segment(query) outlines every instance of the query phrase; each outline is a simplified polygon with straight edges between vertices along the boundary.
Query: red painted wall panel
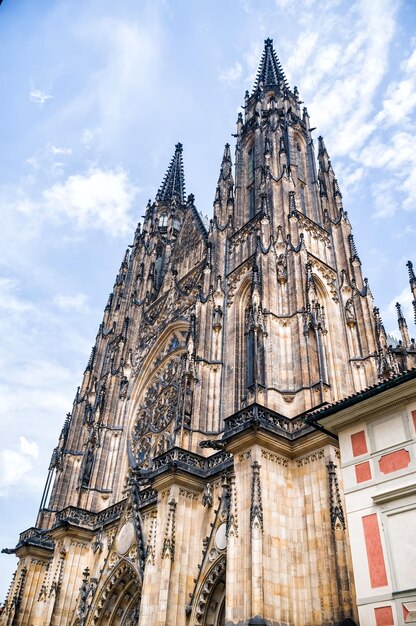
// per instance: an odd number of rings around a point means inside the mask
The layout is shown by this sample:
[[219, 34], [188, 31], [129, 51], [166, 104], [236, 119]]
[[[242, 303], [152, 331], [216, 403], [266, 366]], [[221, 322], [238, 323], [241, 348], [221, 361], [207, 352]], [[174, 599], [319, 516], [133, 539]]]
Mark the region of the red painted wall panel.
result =
[[365, 433], [363, 430], [358, 432], [351, 435], [351, 442], [352, 446], [353, 456], [358, 456], [364, 454], [368, 452]]
[[372, 478], [371, 471], [370, 462], [366, 461], [355, 466], [356, 479], [357, 483], [361, 483], [369, 480]]
[[379, 465], [380, 471], [384, 474], [386, 474], [397, 471], [401, 469], [407, 468], [410, 462], [410, 455], [408, 451], [404, 449], [402, 449], [382, 456], [379, 461]]
[[393, 618], [392, 607], [390, 606], [386, 606], [384, 607], [374, 608], [375, 614], [376, 626], [394, 626], [394, 622]]
[[386, 586], [388, 584], [384, 558], [377, 515], [376, 513], [365, 516], [362, 518], [368, 563], [371, 587], [374, 588]]

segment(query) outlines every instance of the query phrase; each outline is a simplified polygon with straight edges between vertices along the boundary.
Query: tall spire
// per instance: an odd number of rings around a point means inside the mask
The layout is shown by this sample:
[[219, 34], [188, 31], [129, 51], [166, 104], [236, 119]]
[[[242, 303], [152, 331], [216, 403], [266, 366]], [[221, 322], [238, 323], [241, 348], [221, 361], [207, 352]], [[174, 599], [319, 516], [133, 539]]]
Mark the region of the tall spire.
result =
[[156, 199], [160, 201], [167, 202], [171, 201], [175, 195], [182, 204], [185, 200], [185, 189], [184, 172], [182, 155], [183, 147], [181, 143], [175, 145], [175, 151], [165, 176], [157, 194]]
[[259, 88], [261, 83], [265, 86], [277, 86], [279, 90], [283, 90], [284, 88], [288, 88], [288, 83], [282, 67], [273, 47], [273, 40], [269, 38], [265, 40], [265, 45], [258, 70], [256, 79], [253, 91], [255, 91]]

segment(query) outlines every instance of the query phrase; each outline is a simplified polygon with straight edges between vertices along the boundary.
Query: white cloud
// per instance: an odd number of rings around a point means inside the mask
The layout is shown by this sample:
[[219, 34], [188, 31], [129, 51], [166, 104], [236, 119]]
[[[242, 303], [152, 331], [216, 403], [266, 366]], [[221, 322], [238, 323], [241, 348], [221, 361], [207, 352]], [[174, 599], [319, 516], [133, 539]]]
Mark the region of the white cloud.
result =
[[49, 145], [48, 148], [53, 155], [68, 155], [72, 154], [72, 149], [70, 148], [61, 147], [52, 145]]
[[20, 436], [20, 448], [22, 453], [33, 458], [33, 459], [37, 459], [39, 456], [39, 448], [37, 443], [35, 442], [29, 442], [24, 436]]
[[33, 87], [30, 91], [29, 94], [29, 99], [33, 102], [42, 106], [43, 104], [49, 100], [54, 99], [54, 96], [53, 96], [49, 93], [40, 89], [37, 89]]
[[81, 312], [86, 312], [88, 309], [88, 303], [87, 305], [88, 298], [87, 294], [83, 293], [78, 293], [71, 295], [57, 294], [54, 298], [54, 302], [59, 308], [67, 310], [73, 310]]
[[0, 497], [7, 495], [11, 487], [20, 487], [38, 490], [41, 483], [40, 477], [34, 476], [33, 471], [39, 456], [39, 449], [37, 443], [28, 441], [25, 437], [20, 436], [19, 441], [19, 449], [13, 449], [7, 448], [0, 451]]
[[122, 170], [101, 170], [97, 168], [93, 168], [84, 175], [80, 174], [69, 176], [63, 183], [58, 183], [43, 191], [43, 197], [48, 217], [54, 219], [66, 218], [75, 222], [79, 229], [96, 228], [104, 230], [112, 236], [116, 236], [132, 232], [132, 223], [129, 213], [138, 191], [136, 187], [129, 182], [127, 173]]
[[80, 141], [81, 143], [87, 150], [91, 148], [92, 143], [100, 136], [102, 132], [100, 128], [91, 129], [89, 128], [85, 128], [82, 132]]
[[287, 65], [288, 75], [295, 78], [300, 87], [302, 99], [309, 103], [308, 108], [314, 123], [326, 137], [331, 148], [331, 156], [342, 156], [355, 157], [355, 151], [361, 148], [377, 127], [374, 112], [377, 91], [388, 70], [389, 51], [396, 29], [396, 14], [399, 4], [397, 0], [359, 0], [348, 6], [340, 22], [339, 14], [332, 12], [337, 2], [327, 2], [322, 9], [322, 20], [316, 20], [316, 11], [306, 11], [302, 17], [304, 28], [292, 48]]
[[378, 124], [384, 123], [390, 125], [403, 124], [409, 120], [409, 115], [416, 107], [416, 46], [410, 56], [402, 62], [401, 67], [404, 75], [400, 81], [395, 81], [390, 84], [387, 89], [388, 96], [384, 99], [382, 109], [377, 116], [376, 120]]
[[33, 311], [34, 307], [33, 304], [22, 299], [19, 294], [20, 288], [20, 284], [18, 280], [14, 278], [0, 277], [0, 310], [6, 311], [10, 314], [11, 313], [19, 314]]
[[407, 210], [415, 210], [416, 206], [416, 146], [413, 135], [409, 132], [399, 131], [388, 137], [375, 136], [360, 153], [359, 160], [365, 167], [370, 168], [384, 169], [392, 174], [389, 178], [373, 185], [372, 191], [375, 202], [376, 210], [372, 216], [377, 217], [391, 217], [402, 207]]
[[411, 235], [416, 234], [416, 226], [412, 226], [408, 224], [403, 228], [403, 229], [395, 234], [395, 238], [398, 239], [405, 237], [408, 235]]
[[[55, 178], [63, 175], [66, 166], [66, 162], [57, 159], [57, 157], [64, 160], [72, 154], [72, 148], [69, 147], [57, 146], [49, 142], [34, 153], [31, 157], [26, 159], [26, 163], [32, 168], [32, 174], [39, 177], [42, 174], [46, 174], [49, 178], [51, 174]], [[36, 178], [33, 178], [31, 183], [36, 182]]]
[[239, 81], [242, 75], [242, 65], [237, 61], [233, 66], [223, 71], [220, 75], [220, 80], [225, 83], [229, 84], [233, 84], [237, 81]]
[[68, 119], [83, 119], [86, 112], [103, 131], [103, 138], [112, 143], [117, 140], [124, 125], [135, 119], [137, 110], [146, 103], [155, 108], [158, 103], [153, 89], [160, 67], [162, 47], [157, 11], [140, 23], [108, 17], [98, 20], [94, 18], [79, 24], [76, 33], [81, 44], [93, 47], [100, 52], [100, 60], [95, 71], [90, 75], [85, 87], [69, 104], [63, 112], [64, 117]]
[[387, 180], [379, 183], [375, 183], [372, 187], [372, 194], [375, 210], [372, 214], [372, 217], [376, 219], [381, 219], [393, 217], [399, 207], [397, 195], [391, 185], [391, 180]]

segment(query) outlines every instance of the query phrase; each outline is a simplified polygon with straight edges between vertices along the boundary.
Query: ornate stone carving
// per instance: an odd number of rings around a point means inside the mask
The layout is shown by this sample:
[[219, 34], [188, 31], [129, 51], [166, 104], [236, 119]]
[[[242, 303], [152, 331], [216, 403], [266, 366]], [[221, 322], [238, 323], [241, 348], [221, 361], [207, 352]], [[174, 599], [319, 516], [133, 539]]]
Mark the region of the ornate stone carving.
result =
[[209, 509], [212, 506], [213, 502], [213, 490], [212, 486], [210, 482], [206, 483], [202, 498], [202, 503], [205, 508], [206, 505]]
[[263, 512], [260, 477], [260, 466], [257, 460], [252, 465], [252, 482], [251, 495], [250, 518], [250, 525], [251, 529], [258, 527], [263, 531]]
[[321, 459], [325, 458], [325, 452], [322, 448], [321, 450], [311, 453], [300, 458], [296, 460], [297, 467], [299, 467], [310, 464], [310, 463], [315, 462]]
[[288, 459], [285, 458], [271, 452], [262, 449], [261, 452], [261, 457], [271, 461], [272, 462], [276, 464], [280, 465], [284, 467], [288, 467], [289, 463]]
[[[137, 411], [135, 420], [132, 429], [132, 449], [138, 466], [143, 469], [149, 469], [153, 457], [160, 455], [167, 451], [172, 444], [172, 439], [171, 435], [178, 409], [180, 396], [180, 386], [182, 370], [182, 363], [179, 355], [174, 355], [165, 365], [163, 369], [156, 374], [149, 386], [143, 401]], [[156, 436], [157, 432], [162, 434]]]
[[339, 487], [336, 466], [331, 460], [327, 465], [328, 472], [329, 492], [330, 515], [331, 519], [331, 526], [333, 530], [340, 529], [345, 530], [346, 527], [344, 514]]

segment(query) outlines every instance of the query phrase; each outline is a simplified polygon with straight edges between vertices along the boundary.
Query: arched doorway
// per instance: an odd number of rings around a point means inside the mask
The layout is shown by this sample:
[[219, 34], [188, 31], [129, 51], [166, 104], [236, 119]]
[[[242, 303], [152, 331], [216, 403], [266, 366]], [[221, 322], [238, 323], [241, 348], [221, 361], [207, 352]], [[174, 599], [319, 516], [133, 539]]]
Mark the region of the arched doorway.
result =
[[102, 589], [97, 601], [91, 609], [88, 626], [136, 626], [139, 616], [141, 593], [141, 583], [138, 574], [130, 563], [124, 561], [111, 572]]
[[225, 589], [226, 591], [225, 573], [217, 582], [214, 587], [206, 606], [206, 611], [203, 623], [206, 626], [210, 625], [217, 626], [225, 626]]
[[195, 609], [194, 618], [192, 623], [196, 626], [225, 626], [225, 606], [226, 584], [226, 564], [225, 555], [218, 560], [208, 572], [200, 586], [198, 598]]

